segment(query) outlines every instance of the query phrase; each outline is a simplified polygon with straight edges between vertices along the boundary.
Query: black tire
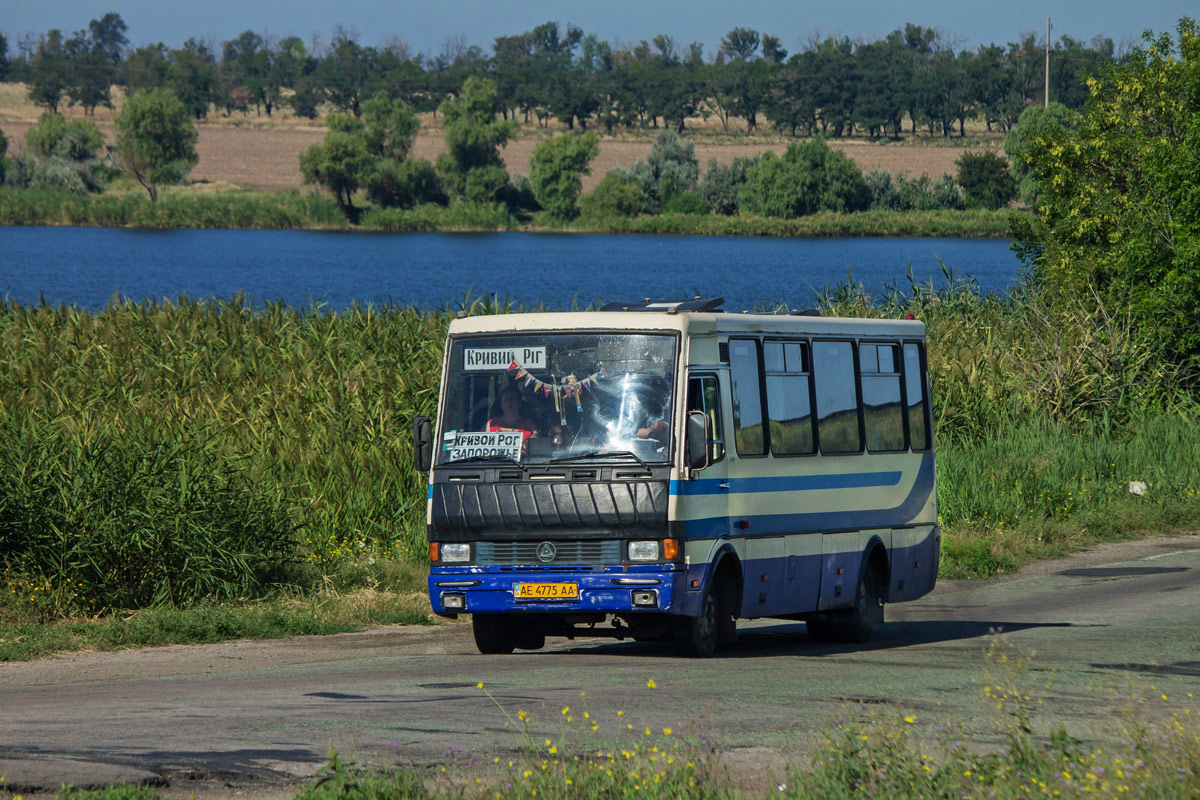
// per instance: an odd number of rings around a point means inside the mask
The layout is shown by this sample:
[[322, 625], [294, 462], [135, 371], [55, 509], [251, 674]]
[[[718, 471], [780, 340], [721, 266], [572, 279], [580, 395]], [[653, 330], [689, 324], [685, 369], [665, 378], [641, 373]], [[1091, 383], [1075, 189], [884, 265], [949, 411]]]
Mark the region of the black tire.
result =
[[853, 608], [829, 613], [807, 621], [806, 625], [810, 639], [821, 642], [862, 643], [868, 640], [876, 626], [883, 622], [883, 598], [881, 586], [881, 577], [876, 569], [868, 563], [861, 574]]
[[477, 648], [481, 654], [511, 654], [517, 645], [517, 637], [514, 626], [509, 616], [498, 614], [475, 614], [472, 618], [472, 625], [474, 638]]
[[737, 606], [736, 595], [736, 586], [731, 580], [723, 580], [718, 590], [718, 618], [717, 643], [719, 647], [734, 647], [738, 641], [738, 635], [734, 610]]
[[546, 638], [544, 633], [525, 633], [515, 638], [515, 648], [525, 650], [541, 650], [545, 645]]
[[674, 637], [676, 646], [682, 655], [703, 658], [712, 656], [716, 649], [719, 634], [720, 606], [717, 596], [710, 585], [701, 602], [701, 613], [695, 617], [681, 617], [675, 621]]

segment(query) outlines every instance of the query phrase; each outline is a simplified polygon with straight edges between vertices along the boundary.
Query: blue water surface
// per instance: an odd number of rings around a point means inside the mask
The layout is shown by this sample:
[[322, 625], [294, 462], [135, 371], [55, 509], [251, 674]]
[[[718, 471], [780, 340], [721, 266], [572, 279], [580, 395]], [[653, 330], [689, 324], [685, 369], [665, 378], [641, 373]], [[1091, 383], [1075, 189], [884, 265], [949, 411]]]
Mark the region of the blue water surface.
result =
[[1007, 239], [900, 238], [779, 239], [773, 238], [513, 233], [468, 234], [194, 230], [148, 231], [100, 228], [0, 227], [0, 292], [21, 303], [48, 302], [98, 311], [116, 294], [130, 299], [228, 298], [240, 292], [254, 301], [281, 301], [296, 307], [318, 305], [335, 310], [355, 304], [393, 303], [426, 307], [459, 306], [464, 300], [490, 294], [527, 304], [542, 301], [552, 308], [610, 300], [690, 296], [725, 297], [727, 310], [738, 310], [783, 300], [795, 307], [811, 306], [816, 292], [851, 278], [873, 293], [894, 282], [906, 288], [910, 266], [917, 282], [944, 286], [943, 263], [960, 278], [974, 279], [983, 290], [1003, 294], [1017, 284], [1021, 271]]

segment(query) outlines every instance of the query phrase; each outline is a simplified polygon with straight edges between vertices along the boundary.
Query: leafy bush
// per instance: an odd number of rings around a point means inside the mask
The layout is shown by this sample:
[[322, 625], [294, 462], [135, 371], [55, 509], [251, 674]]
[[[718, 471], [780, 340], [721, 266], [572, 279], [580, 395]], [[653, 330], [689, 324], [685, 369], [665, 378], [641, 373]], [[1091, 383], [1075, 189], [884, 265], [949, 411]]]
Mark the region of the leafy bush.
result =
[[1009, 170], [1008, 160], [993, 152], [963, 152], [955, 162], [958, 168], [957, 181], [963, 190], [966, 208], [1000, 209], [1004, 207], [1016, 197], [1016, 182]]
[[715, 159], [710, 159], [707, 171], [697, 187], [697, 193], [706, 204], [710, 213], [729, 216], [739, 212], [739, 191], [746, 182], [749, 170], [758, 163], [759, 157], [736, 156], [728, 165], [721, 166]]
[[680, 192], [670, 196], [662, 206], [661, 211], [665, 213], [692, 214], [709, 214], [708, 204], [695, 192]]
[[790, 218], [803, 216], [826, 210], [843, 212], [865, 210], [870, 202], [870, 192], [859, 168], [845, 154], [830, 149], [822, 139], [817, 138], [801, 143], [792, 143], [781, 157], [769, 152], [765, 153], [759, 163], [748, 171], [747, 181], [739, 193], [740, 208], [745, 212], [764, 216]]
[[868, 173], [864, 179], [870, 199], [871, 210], [907, 212], [914, 210], [928, 211], [949, 210], [961, 210], [965, 207], [962, 189], [949, 174], [945, 174], [937, 181], [931, 181], [925, 174], [913, 179], [901, 171], [893, 177], [889, 172], [876, 170]]
[[678, 193], [693, 191], [697, 185], [699, 167], [692, 143], [683, 141], [673, 130], [663, 130], [656, 138], [650, 154], [646, 160], [635, 163], [631, 169], [622, 172], [622, 179], [634, 183], [651, 201], [651, 211], [656, 210], [672, 196]]
[[962, 210], [966, 208], [963, 190], [951, 175], [944, 173], [941, 178], [935, 181], [931, 181], [924, 176], [917, 180], [917, 185], [920, 190], [915, 194], [916, 200], [915, 207], [919, 210]]
[[635, 182], [624, 178], [621, 170], [613, 170], [607, 174], [592, 192], [582, 197], [579, 202], [583, 216], [595, 218], [614, 217], [632, 217], [649, 213], [654, 208], [652, 198]]
[[42, 163], [35, 170], [29, 185], [34, 188], [67, 191], [79, 194], [84, 194], [88, 193], [88, 187], [76, 169], [67, 160], [55, 158]]
[[536, 198], [530, 177], [523, 174], [514, 175], [508, 185], [502, 188], [497, 194], [497, 201], [503, 204], [513, 213], [539, 211], [541, 207]]
[[67, 120], [60, 114], [47, 112], [42, 114], [37, 125], [26, 132], [26, 146], [36, 157], [42, 159], [61, 158], [76, 161], [85, 161], [95, 158], [104, 145], [104, 138], [98, 126], [90, 120]]
[[425, 159], [412, 158], [399, 161], [388, 159], [378, 159], [366, 179], [365, 187], [368, 198], [373, 202], [384, 207], [408, 208], [425, 203], [445, 203], [447, 199], [441, 188], [440, 180], [431, 162]]

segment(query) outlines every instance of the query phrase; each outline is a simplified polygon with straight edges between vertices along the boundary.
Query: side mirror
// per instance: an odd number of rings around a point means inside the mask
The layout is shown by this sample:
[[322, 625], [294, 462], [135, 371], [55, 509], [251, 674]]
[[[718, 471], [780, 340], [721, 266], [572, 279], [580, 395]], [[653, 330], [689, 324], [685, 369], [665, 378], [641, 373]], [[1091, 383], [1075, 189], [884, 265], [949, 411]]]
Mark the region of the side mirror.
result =
[[709, 419], [704, 412], [697, 410], [689, 411], [686, 419], [685, 438], [685, 460], [688, 467], [694, 470], [702, 469], [710, 465], [710, 438]]
[[426, 472], [430, 470], [433, 456], [431, 419], [426, 416], [418, 416], [413, 419], [413, 441], [415, 465], [418, 472]]

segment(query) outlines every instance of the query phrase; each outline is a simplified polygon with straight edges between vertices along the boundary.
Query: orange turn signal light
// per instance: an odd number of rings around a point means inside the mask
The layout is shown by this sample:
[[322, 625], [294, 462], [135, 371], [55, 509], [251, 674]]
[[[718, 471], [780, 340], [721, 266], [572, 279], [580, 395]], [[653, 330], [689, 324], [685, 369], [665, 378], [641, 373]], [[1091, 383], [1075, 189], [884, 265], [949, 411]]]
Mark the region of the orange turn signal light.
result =
[[676, 539], [667, 539], [663, 541], [663, 556], [664, 560], [673, 560], [677, 558], [679, 554], [679, 541]]
[[431, 563], [436, 563], [438, 560], [438, 543], [434, 542], [429, 542], [429, 558]]

